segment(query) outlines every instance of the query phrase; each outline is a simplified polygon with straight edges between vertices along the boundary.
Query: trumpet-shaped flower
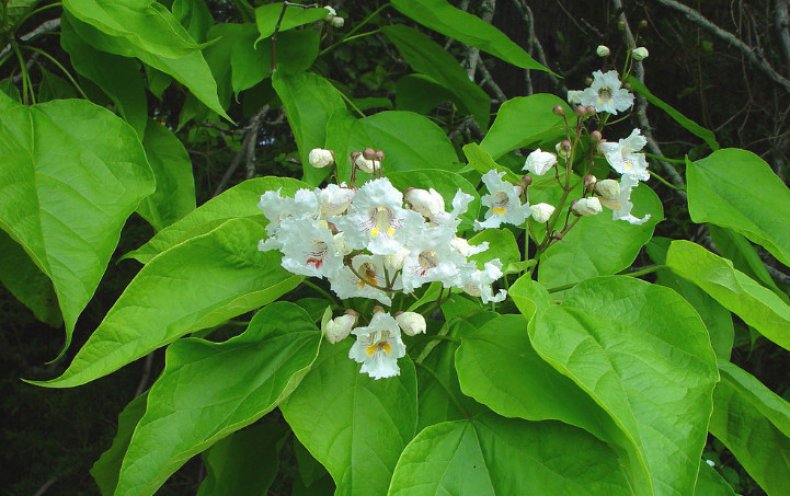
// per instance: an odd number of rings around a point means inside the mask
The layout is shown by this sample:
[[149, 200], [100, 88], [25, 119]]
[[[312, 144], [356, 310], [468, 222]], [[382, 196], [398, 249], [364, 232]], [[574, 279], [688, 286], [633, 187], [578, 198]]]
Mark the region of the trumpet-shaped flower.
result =
[[641, 218], [638, 218], [631, 214], [633, 204], [630, 199], [632, 189], [639, 184], [639, 180], [633, 175], [629, 174], [624, 174], [621, 178], [618, 189], [616, 198], [606, 199], [602, 198], [602, 204], [613, 211], [613, 219], [618, 220], [624, 220], [632, 224], [641, 225], [651, 218], [650, 213]]
[[325, 221], [298, 219], [291, 218], [281, 222], [277, 237], [280, 243], [283, 256], [281, 264], [285, 269], [292, 273], [306, 276], [319, 277], [331, 277], [339, 270], [343, 263], [343, 256], [338, 241], [329, 229]]
[[598, 71], [593, 72], [593, 81], [591, 86], [581, 91], [568, 91], [568, 101], [585, 106], [593, 106], [597, 112], [606, 112], [615, 115], [632, 107], [634, 102], [634, 95], [627, 90], [622, 88], [622, 84], [619, 78], [617, 71], [612, 70], [605, 73]]
[[609, 142], [600, 142], [599, 149], [604, 155], [610, 166], [617, 172], [621, 174], [629, 174], [634, 176], [641, 181], [647, 181], [650, 176], [648, 170], [648, 163], [643, 153], [639, 153], [648, 141], [641, 134], [641, 130], [635, 128], [630, 135], [624, 139], [620, 139], [617, 143]]
[[489, 207], [483, 222], [475, 221], [475, 230], [499, 227], [503, 222], [519, 226], [523, 224], [530, 214], [529, 205], [525, 203], [522, 204], [515, 186], [501, 179], [505, 173], [492, 170], [482, 176], [482, 180], [486, 186], [489, 193], [480, 198], [483, 205]]
[[456, 286], [460, 272], [460, 265], [466, 263], [466, 257], [452, 247], [451, 241], [455, 231], [438, 227], [428, 227], [409, 238], [409, 253], [404, 259], [401, 278], [404, 291], [410, 292], [426, 283], [437, 281], [441, 282], [445, 288]]
[[349, 357], [362, 365], [360, 372], [367, 373], [372, 379], [378, 379], [392, 377], [399, 375], [400, 371], [396, 361], [405, 355], [406, 348], [401, 338], [401, 331], [396, 320], [390, 314], [383, 312], [377, 312], [373, 316], [369, 325], [365, 327], [357, 327], [352, 332], [356, 337], [356, 341], [349, 351]]
[[288, 218], [305, 219], [318, 219], [320, 213], [319, 202], [315, 192], [305, 189], [298, 190], [293, 198], [282, 196], [280, 188], [276, 191], [267, 191], [260, 198], [258, 206], [269, 222], [266, 227], [267, 239], [259, 242], [258, 249], [262, 252], [280, 248], [281, 244], [277, 234], [281, 223]]
[[461, 269], [460, 285], [467, 294], [476, 297], [480, 297], [483, 303], [504, 301], [507, 294], [505, 290], [500, 289], [495, 296], [491, 284], [503, 276], [501, 268], [503, 266], [498, 258], [484, 264], [483, 270], [479, 270], [475, 264], [467, 264]]
[[[391, 299], [383, 289], [387, 287], [387, 276], [394, 277], [394, 274], [389, 274], [385, 270], [384, 257], [360, 254], [355, 256], [351, 260], [350, 267], [344, 264], [330, 279], [331, 289], [341, 299], [356, 297], [375, 299], [385, 305], [391, 305]], [[400, 283], [390, 280], [393, 289], [400, 289]]]

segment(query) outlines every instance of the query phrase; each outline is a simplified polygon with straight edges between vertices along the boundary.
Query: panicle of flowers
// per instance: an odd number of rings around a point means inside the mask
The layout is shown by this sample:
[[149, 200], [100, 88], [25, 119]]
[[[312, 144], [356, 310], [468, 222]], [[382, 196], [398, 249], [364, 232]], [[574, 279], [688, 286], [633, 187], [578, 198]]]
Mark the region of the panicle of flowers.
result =
[[[479, 267], [470, 257], [488, 249], [488, 243], [473, 245], [458, 235], [458, 227], [473, 198], [459, 189], [454, 195], [447, 210], [444, 197], [433, 189], [407, 188], [404, 194], [383, 175], [384, 152], [368, 149], [351, 154], [352, 180], [360, 170], [374, 176], [359, 187], [342, 184], [330, 184], [322, 188], [297, 190], [293, 197], [282, 194], [281, 190], [264, 192], [258, 205], [268, 221], [265, 238], [258, 243], [261, 251], [279, 250], [282, 254], [281, 266], [294, 274], [328, 280], [330, 288], [339, 298], [368, 298], [390, 307], [394, 295], [399, 292], [410, 294], [427, 283], [438, 282], [446, 289], [456, 288], [487, 303], [503, 301], [507, 295], [504, 290], [495, 291], [492, 286], [503, 274], [499, 259], [490, 260]], [[421, 315], [410, 312], [393, 316], [379, 306], [367, 326], [357, 326], [359, 314], [348, 312], [325, 323], [324, 334], [334, 344], [352, 333], [357, 339], [348, 356], [362, 364], [361, 371], [376, 379], [398, 375], [397, 359], [406, 353], [401, 333], [412, 335], [425, 332], [426, 325]], [[483, 223], [484, 227], [498, 225], [503, 221], [521, 223], [530, 213], [529, 206], [521, 204], [518, 192], [494, 173], [484, 179], [490, 188], [501, 188], [482, 200], [494, 213]], [[309, 155], [310, 164], [319, 168], [334, 166], [334, 152], [315, 148]]]

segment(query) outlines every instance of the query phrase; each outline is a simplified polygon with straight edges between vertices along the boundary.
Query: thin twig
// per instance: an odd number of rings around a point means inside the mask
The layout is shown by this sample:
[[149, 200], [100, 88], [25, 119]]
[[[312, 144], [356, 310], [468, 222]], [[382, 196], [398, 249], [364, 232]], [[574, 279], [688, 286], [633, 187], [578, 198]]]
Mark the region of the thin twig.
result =
[[252, 118], [249, 125], [245, 128], [245, 132], [241, 147], [234, 157], [216, 189], [213, 196], [217, 196], [225, 189], [231, 178], [240, 164], [242, 159], [246, 157], [247, 161], [247, 173], [248, 175], [251, 167], [254, 176], [254, 151], [257, 144], [257, 136], [264, 119], [270, 108], [268, 104], [262, 107]]
[[[47, 20], [31, 31], [19, 37], [22, 42], [27, 42], [37, 37], [42, 34], [54, 31], [60, 27], [61, 20], [58, 16], [58, 18]], [[12, 46], [9, 42], [0, 52], [0, 59], [12, 50]]]
[[138, 384], [135, 394], [135, 397], [140, 395], [147, 387], [150, 376], [153, 363], [154, 359], [155, 352], [151, 352], [146, 356], [145, 361], [143, 367], [143, 373]]
[[[480, 59], [478, 48], [470, 46], [467, 53], [467, 59], [468, 75], [471, 80], [473, 80], [477, 70], [478, 63]], [[481, 5], [481, 13], [480, 18], [487, 23], [491, 24], [496, 7], [496, 0], [482, 0]]]
[[489, 87], [493, 92], [496, 97], [500, 103], [507, 101], [507, 97], [501, 88], [494, 80], [491, 74], [486, 67], [484, 62], [477, 64], [477, 69], [483, 77], [481, 83]]
[[[545, 51], [534, 30], [535, 20], [532, 10], [527, 4], [525, 0], [513, 0], [514, 4], [521, 14], [528, 28], [528, 40], [529, 46], [533, 48], [537, 56], [537, 60], [546, 67], [550, 67], [549, 66]], [[556, 77], [551, 72], [546, 72], [546, 74], [556, 89], [564, 95], [568, 92], [567, 87]], [[530, 88], [531, 90], [531, 81], [529, 81]], [[526, 71], [529, 75], [529, 70]]]

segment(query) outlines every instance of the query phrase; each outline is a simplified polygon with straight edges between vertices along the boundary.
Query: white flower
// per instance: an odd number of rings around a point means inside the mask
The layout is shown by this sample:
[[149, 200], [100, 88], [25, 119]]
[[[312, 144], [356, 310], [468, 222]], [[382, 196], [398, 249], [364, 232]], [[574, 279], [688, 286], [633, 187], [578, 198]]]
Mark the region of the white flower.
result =
[[343, 214], [348, 208], [352, 201], [355, 195], [355, 191], [347, 187], [343, 182], [340, 186], [333, 184], [329, 184], [324, 188], [315, 190], [319, 200], [321, 213], [322, 217], [334, 216]]
[[345, 22], [343, 17], [336, 16], [332, 18], [330, 22], [333, 27], [338, 29], [343, 27]]
[[466, 263], [466, 257], [452, 248], [451, 240], [456, 230], [440, 226], [433, 227], [427, 226], [410, 235], [408, 243], [409, 254], [404, 258], [401, 278], [403, 290], [409, 293], [426, 283], [437, 281], [442, 282], [444, 287], [452, 287], [457, 285], [459, 273], [459, 265]]
[[325, 221], [321, 221], [291, 218], [282, 221], [278, 233], [278, 237], [283, 255], [281, 266], [292, 273], [306, 276], [319, 277], [331, 277], [339, 270], [343, 263], [343, 255], [332, 233], [329, 229]]
[[475, 297], [480, 297], [483, 303], [503, 301], [507, 295], [506, 291], [500, 289], [496, 296], [493, 294], [492, 283], [503, 276], [501, 269], [502, 265], [498, 258], [484, 264], [484, 270], [478, 270], [475, 264], [468, 264], [463, 267], [461, 273], [461, 282], [460, 287], [468, 294]]
[[605, 73], [598, 71], [593, 72], [593, 81], [590, 87], [582, 91], [568, 91], [568, 101], [586, 106], [593, 106], [597, 112], [607, 112], [614, 115], [618, 113], [630, 109], [634, 102], [634, 95], [622, 88], [617, 71], [612, 70]]
[[522, 170], [526, 170], [538, 176], [542, 176], [558, 163], [556, 155], [550, 152], [544, 152], [539, 148], [529, 154]]
[[616, 180], [610, 179], [601, 180], [596, 182], [594, 188], [596, 193], [600, 196], [601, 202], [603, 205], [609, 208], [615, 208], [609, 206], [608, 202], [616, 202], [619, 200], [620, 192], [620, 186]]
[[389, 255], [397, 253], [402, 247], [397, 238], [399, 229], [405, 224], [411, 223], [424, 224], [423, 217], [415, 212], [402, 208], [403, 196], [401, 192], [394, 188], [388, 179], [380, 178], [366, 183], [356, 194], [349, 208], [349, 213], [345, 216], [331, 218], [332, 222], [345, 233], [345, 242], [353, 248], [358, 249], [366, 248], [373, 254]]
[[409, 336], [413, 336], [417, 334], [424, 334], [426, 331], [426, 322], [424, 318], [421, 314], [414, 312], [399, 312], [395, 318], [402, 331]]
[[624, 174], [621, 178], [618, 188], [618, 196], [613, 199], [608, 199], [602, 202], [607, 207], [613, 210], [613, 219], [618, 220], [624, 220], [632, 224], [641, 225], [651, 218], [650, 213], [639, 219], [631, 214], [633, 204], [630, 200], [631, 191], [639, 184], [638, 178], [630, 174]]
[[[351, 261], [351, 268], [345, 265], [341, 267], [335, 275], [330, 278], [331, 289], [340, 299], [359, 297], [377, 300], [385, 305], [391, 305], [391, 300], [387, 293], [381, 289], [387, 287], [387, 276], [394, 277], [394, 274], [389, 274], [385, 270], [383, 257], [360, 254], [353, 257]], [[401, 289], [400, 282], [392, 284], [392, 289]]]
[[468, 257], [487, 251], [489, 247], [489, 242], [484, 242], [476, 245], [472, 245], [464, 238], [454, 236], [450, 241], [450, 246], [465, 257]]
[[362, 154], [359, 154], [355, 160], [355, 164], [358, 168], [364, 172], [371, 174], [379, 170], [380, 166], [380, 161], [366, 159]]
[[410, 205], [411, 209], [430, 219], [445, 210], [445, 205], [443, 197], [434, 189], [427, 190], [414, 188], [407, 191], [405, 196], [406, 202]]
[[485, 215], [486, 220], [482, 222], [475, 221], [475, 229], [480, 230], [486, 228], [495, 228], [504, 223], [508, 223], [518, 226], [522, 225], [528, 217], [530, 213], [528, 204], [522, 204], [515, 186], [502, 180], [505, 173], [492, 170], [482, 176], [482, 180], [490, 193], [481, 198], [482, 204], [490, 208]]
[[541, 224], [547, 222], [551, 217], [555, 211], [555, 207], [549, 204], [545, 203], [540, 203], [535, 205], [531, 205], [530, 208], [531, 216], [533, 220]]
[[310, 165], [316, 168], [324, 168], [333, 164], [334, 162], [334, 154], [329, 150], [319, 148], [315, 148], [310, 151], [308, 157], [308, 161]]
[[445, 227], [454, 231], [456, 230], [461, 221], [459, 217], [467, 212], [469, 204], [473, 201], [474, 197], [465, 193], [459, 189], [454, 196], [452, 202], [452, 209], [450, 212], [440, 211], [433, 215], [430, 219], [431, 224], [433, 225]]
[[349, 351], [349, 357], [362, 365], [360, 372], [366, 373], [374, 379], [393, 377], [399, 375], [400, 371], [396, 360], [405, 356], [405, 346], [401, 338], [401, 332], [396, 320], [390, 314], [383, 312], [377, 312], [373, 316], [369, 325], [365, 327], [358, 327], [351, 332], [358, 338]]
[[643, 153], [637, 153], [646, 145], [647, 141], [641, 134], [641, 130], [635, 128], [630, 135], [625, 139], [620, 139], [618, 143], [608, 142], [600, 142], [599, 149], [604, 155], [610, 166], [617, 172], [621, 174], [630, 174], [642, 181], [647, 181], [650, 176], [648, 170], [648, 163]]
[[345, 314], [337, 317], [328, 322], [323, 330], [324, 335], [330, 343], [334, 344], [346, 338], [350, 333], [357, 321], [358, 315], [354, 310], [347, 310]]
[[332, 20], [331, 19], [337, 15], [337, 14], [336, 10], [331, 6], [327, 5], [323, 7], [326, 11], [327, 9], [327, 14], [325, 15], [324, 20], [328, 22]]
[[634, 60], [639, 61], [643, 60], [649, 56], [649, 52], [647, 48], [645, 47], [638, 47], [632, 50], [632, 56]]
[[605, 57], [609, 56], [610, 52], [610, 50], [607, 46], [603, 45], [598, 45], [596, 49], [596, 52], [597, 56], [601, 57]]
[[318, 198], [314, 192], [306, 189], [301, 189], [297, 191], [294, 198], [282, 197], [280, 188], [276, 191], [267, 191], [260, 198], [258, 206], [269, 222], [266, 227], [267, 239], [259, 242], [258, 248], [261, 252], [280, 248], [281, 244], [277, 236], [281, 222], [288, 218], [307, 219], [318, 219], [320, 211]]
[[576, 215], [583, 216], [592, 216], [596, 215], [602, 211], [602, 207], [600, 201], [597, 197], [589, 197], [587, 198], [582, 198], [576, 201], [572, 206], [572, 210]]

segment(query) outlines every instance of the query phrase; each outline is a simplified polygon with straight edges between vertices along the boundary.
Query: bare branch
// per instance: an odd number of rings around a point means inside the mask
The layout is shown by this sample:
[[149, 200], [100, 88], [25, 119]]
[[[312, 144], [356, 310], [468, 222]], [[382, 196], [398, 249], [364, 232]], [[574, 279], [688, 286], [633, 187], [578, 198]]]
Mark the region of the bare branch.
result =
[[[474, 80], [474, 78], [479, 60], [479, 49], [475, 47], [470, 46], [467, 55], [467, 59], [468, 75], [471, 80]], [[496, 0], [483, 0], [481, 4], [481, 19], [490, 24], [493, 18], [494, 12], [496, 8]]]
[[[537, 37], [534, 29], [535, 19], [531, 9], [527, 4], [525, 0], [513, 0], [514, 4], [521, 14], [528, 28], [528, 43], [530, 47], [530, 54], [534, 50], [537, 55], [537, 60], [544, 66], [549, 67], [544, 48]], [[546, 73], [552, 83], [563, 95], [567, 94], [567, 88], [560, 80], [550, 73]], [[529, 92], [531, 95], [531, 79], [530, 72], [528, 69], [526, 78]]]
[[774, 18], [777, 31], [781, 42], [781, 46], [784, 57], [785, 65], [785, 73], [790, 75], [790, 16], [788, 13], [788, 0], [776, 0], [775, 5], [775, 14]]
[[488, 86], [493, 92], [497, 99], [502, 103], [506, 101], [507, 97], [499, 85], [495, 81], [490, 73], [486, 67], [484, 62], [477, 65], [477, 69], [483, 77], [481, 84]]
[[[31, 31], [19, 37], [20, 41], [27, 42], [37, 37], [42, 34], [54, 31], [59, 28], [62, 19], [58, 18], [47, 20]], [[0, 59], [12, 50], [12, 45], [8, 43], [0, 52]]]
[[[254, 154], [258, 133], [263, 123], [263, 120], [270, 108], [268, 104], [262, 107], [252, 118], [249, 125], [244, 129], [245, 133], [241, 147], [234, 157], [230, 165], [223, 176], [213, 196], [219, 195], [226, 187], [238, 167], [241, 163], [242, 158], [246, 158], [246, 175], [248, 178], [254, 176], [254, 160], [255, 162]], [[252, 169], [252, 175], [249, 174]]]

